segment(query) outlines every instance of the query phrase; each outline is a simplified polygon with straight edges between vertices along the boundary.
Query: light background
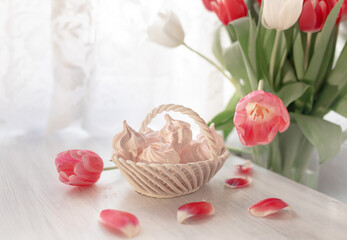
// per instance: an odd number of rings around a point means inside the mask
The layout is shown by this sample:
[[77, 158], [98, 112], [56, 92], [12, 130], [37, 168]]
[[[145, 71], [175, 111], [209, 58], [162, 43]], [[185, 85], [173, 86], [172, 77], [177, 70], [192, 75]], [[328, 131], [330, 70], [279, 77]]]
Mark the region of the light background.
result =
[[[195, 110], [204, 118], [208, 120], [222, 109], [233, 90], [230, 84], [209, 64], [183, 47], [168, 49], [147, 41], [146, 29], [155, 19], [158, 11], [174, 11], [180, 19], [186, 34], [186, 42], [203, 53], [212, 58], [211, 47], [213, 31], [220, 23], [215, 15], [205, 10], [200, 0], [30, 0], [0, 0], [0, 139], [25, 135], [49, 136], [61, 133], [67, 129], [78, 129], [88, 136], [110, 138], [121, 129], [123, 119], [128, 120], [129, 124], [137, 129], [146, 114], [155, 107], [164, 103], [182, 104]], [[345, 143], [340, 154], [331, 161], [321, 167], [320, 190], [347, 202], [347, 194], [344, 190], [347, 185], [347, 162], [344, 155], [347, 147]], [[329, 119], [342, 125], [343, 129], [347, 128], [346, 120], [336, 114], [329, 114]], [[345, 40], [347, 33], [345, 23], [340, 32]], [[338, 48], [341, 50], [346, 41], [340, 38]]]

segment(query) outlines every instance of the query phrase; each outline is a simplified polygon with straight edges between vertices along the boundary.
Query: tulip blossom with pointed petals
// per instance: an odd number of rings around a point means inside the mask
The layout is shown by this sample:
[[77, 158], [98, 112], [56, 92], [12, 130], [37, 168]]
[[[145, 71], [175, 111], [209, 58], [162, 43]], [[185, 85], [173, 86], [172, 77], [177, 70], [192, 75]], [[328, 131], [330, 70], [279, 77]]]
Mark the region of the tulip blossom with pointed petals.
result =
[[242, 188], [248, 186], [250, 184], [250, 180], [246, 178], [231, 178], [226, 180], [225, 181], [225, 186], [231, 188], [235, 189], [240, 188]]
[[192, 203], [185, 204], [179, 207], [177, 213], [177, 219], [178, 223], [182, 223], [187, 219], [193, 217], [204, 217], [212, 215], [215, 213], [214, 207], [210, 203], [206, 202], [190, 202]]
[[247, 16], [248, 10], [244, 0], [214, 0], [216, 1], [211, 1], [210, 4], [213, 10], [224, 25], [228, 25], [230, 22], [239, 18]]
[[302, 10], [303, 0], [264, 0], [263, 4], [262, 23], [267, 29], [285, 30], [289, 28], [295, 24], [299, 18]]
[[98, 181], [103, 170], [103, 162], [101, 158], [95, 153], [91, 151], [87, 150], [69, 150], [59, 153], [56, 158], [55, 163], [56, 167], [59, 174], [59, 180], [64, 183], [73, 186], [88, 186], [93, 184]]
[[133, 237], [137, 235], [139, 231], [139, 222], [137, 218], [137, 217], [130, 213], [122, 211], [110, 209], [106, 209], [101, 212], [99, 218], [100, 222], [104, 224], [106, 226], [122, 234], [127, 237]]
[[158, 19], [154, 23], [154, 24], [147, 29], [147, 32], [149, 40], [156, 43], [169, 48], [175, 48], [184, 43], [184, 39], [185, 35], [181, 24], [177, 16], [172, 12], [167, 13], [158, 13]]
[[276, 198], [269, 198], [264, 200], [263, 200], [255, 204], [248, 209], [249, 213], [250, 213], [254, 216], [259, 217], [264, 217], [277, 212], [284, 208], [289, 206], [287, 203], [280, 199]]
[[314, 32], [321, 31], [328, 16], [329, 12], [328, 6], [326, 0], [304, 0], [303, 9], [301, 15], [299, 19], [299, 26], [301, 31], [306, 32]]
[[240, 100], [236, 107], [234, 118], [234, 123], [240, 140], [243, 145], [249, 147], [261, 144], [262, 146], [272, 142], [277, 132], [283, 132], [288, 129], [290, 122], [290, 118], [287, 110], [282, 101], [276, 96], [270, 93], [265, 92], [261, 90], [257, 90], [250, 93]]

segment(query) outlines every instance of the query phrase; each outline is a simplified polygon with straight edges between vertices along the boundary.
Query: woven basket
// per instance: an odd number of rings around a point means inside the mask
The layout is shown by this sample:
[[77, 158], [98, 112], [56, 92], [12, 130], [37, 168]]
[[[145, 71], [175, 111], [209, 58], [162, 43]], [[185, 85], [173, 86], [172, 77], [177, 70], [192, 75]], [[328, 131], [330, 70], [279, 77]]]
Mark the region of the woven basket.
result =
[[148, 114], [146, 118], [142, 123], [140, 130], [143, 134], [147, 128], [147, 126], [156, 115], [165, 111], [174, 111], [190, 116], [200, 128], [201, 132], [205, 135], [211, 152], [209, 160], [188, 163], [186, 164], [167, 164], [135, 162], [131, 160], [126, 160], [119, 157], [115, 154], [113, 154], [112, 159], [113, 161], [130, 184], [136, 191], [144, 195], [157, 198], [170, 198], [185, 195], [197, 191], [217, 173], [223, 165], [225, 161], [230, 155], [229, 151], [224, 148], [223, 152], [218, 156], [215, 140], [212, 135], [210, 129], [199, 115], [192, 110], [183, 106], [177, 105], [170, 104], [166, 105], [161, 105]]

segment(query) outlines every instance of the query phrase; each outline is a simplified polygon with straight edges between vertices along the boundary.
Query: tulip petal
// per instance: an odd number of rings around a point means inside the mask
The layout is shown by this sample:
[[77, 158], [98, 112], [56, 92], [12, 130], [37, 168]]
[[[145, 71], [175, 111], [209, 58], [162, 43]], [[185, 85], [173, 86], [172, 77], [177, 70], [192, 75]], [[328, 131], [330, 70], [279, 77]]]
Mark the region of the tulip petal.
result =
[[163, 30], [170, 38], [175, 40], [175, 42], [179, 43], [183, 43], [184, 38], [185, 34], [183, 30], [182, 26], [177, 16], [173, 12], [170, 12], [169, 16], [168, 14], [168, 20], [164, 25]]
[[237, 170], [242, 173], [249, 173], [251, 172], [253, 168], [252, 166], [252, 162], [250, 160], [246, 160], [244, 163], [236, 165]]
[[65, 183], [72, 186], [89, 186], [95, 183], [95, 181], [93, 181], [74, 175], [72, 175], [68, 177], [68, 181]]
[[[280, 9], [279, 16], [279, 22], [280, 28], [277, 29], [281, 30], [285, 30], [289, 28], [295, 24], [299, 18], [302, 11], [303, 4], [303, 0], [281, 0], [284, 2], [282, 8]], [[278, 13], [279, 12], [275, 13], [278, 14]]]
[[260, 217], [264, 217], [277, 212], [284, 208], [289, 206], [288, 204], [280, 199], [276, 198], [268, 198], [257, 203], [250, 207], [248, 210], [253, 216]]
[[240, 188], [242, 188], [248, 186], [250, 184], [250, 180], [246, 178], [230, 178], [226, 180], [225, 181], [225, 186], [231, 188], [235, 189]]
[[281, 9], [281, 5], [280, 1], [264, 0], [263, 6], [262, 23], [264, 26], [265, 27], [269, 29], [278, 29], [279, 27], [279, 17], [278, 13], [279, 13]]
[[139, 226], [139, 222], [136, 216], [130, 213], [122, 211], [110, 209], [106, 209], [106, 210], [101, 211], [99, 218], [100, 222], [114, 230], [121, 233], [127, 237], [132, 237], [136, 236], [139, 232], [140, 227]]
[[213, 215], [215, 212], [214, 208], [211, 203], [205, 202], [194, 202], [186, 204], [185, 204], [179, 207], [177, 213], [177, 219], [178, 223], [182, 223], [187, 219], [191, 218], [192, 217], [204, 217]]
[[98, 173], [102, 171], [103, 171], [103, 162], [98, 155], [95, 155], [90, 153], [90, 154], [86, 155], [88, 154], [83, 155], [82, 159], [83, 165], [87, 171], [91, 172], [95, 172]]
[[86, 170], [83, 163], [81, 162], [80, 162], [75, 165], [74, 170], [75, 175], [81, 177], [90, 181], [96, 182], [100, 177], [100, 173], [98, 172], [90, 172]]
[[158, 13], [158, 18], [147, 30], [149, 40], [156, 43], [170, 48], [174, 48], [182, 44], [183, 44], [185, 35], [181, 24], [178, 18], [174, 13], [170, 12], [171, 13]]

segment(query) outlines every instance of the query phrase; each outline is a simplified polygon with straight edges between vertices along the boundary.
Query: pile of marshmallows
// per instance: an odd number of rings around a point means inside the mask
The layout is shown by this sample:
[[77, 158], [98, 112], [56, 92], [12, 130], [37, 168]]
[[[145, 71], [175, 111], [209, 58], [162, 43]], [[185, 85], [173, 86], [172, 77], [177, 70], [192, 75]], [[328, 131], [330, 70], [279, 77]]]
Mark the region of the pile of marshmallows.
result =
[[[131, 128], [124, 120], [123, 125], [123, 131], [115, 135], [113, 142], [114, 153], [118, 156], [126, 160], [131, 160], [135, 162], [154, 163], [167, 163], [174, 164], [194, 162], [206, 160], [210, 159], [210, 150], [205, 136], [201, 133], [197, 136], [197, 140], [192, 140], [192, 132], [190, 128], [190, 124], [186, 122], [172, 119], [169, 115], [165, 115], [166, 125], [159, 131], [154, 131], [148, 128], [145, 133], [140, 133]], [[210, 129], [213, 136], [216, 142], [218, 154], [219, 155], [224, 151], [225, 147], [223, 137], [215, 132], [213, 124]]]

